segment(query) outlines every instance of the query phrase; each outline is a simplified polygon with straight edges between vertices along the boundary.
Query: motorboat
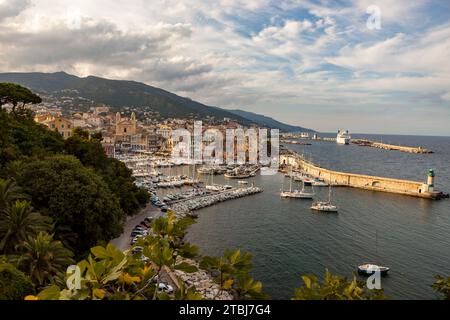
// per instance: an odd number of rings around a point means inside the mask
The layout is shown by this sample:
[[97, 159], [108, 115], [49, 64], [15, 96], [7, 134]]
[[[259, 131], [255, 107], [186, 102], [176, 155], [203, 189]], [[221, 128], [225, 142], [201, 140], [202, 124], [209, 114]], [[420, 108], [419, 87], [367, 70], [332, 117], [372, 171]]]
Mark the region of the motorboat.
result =
[[365, 264], [358, 266], [358, 273], [363, 275], [367, 275], [369, 276], [376, 272], [380, 272], [381, 275], [385, 275], [389, 272], [390, 268], [389, 267], [381, 266], [374, 264], [369, 263]]
[[319, 179], [314, 179], [311, 184], [313, 185], [311, 186], [318, 187], [328, 187], [329, 185], [329, 184]]

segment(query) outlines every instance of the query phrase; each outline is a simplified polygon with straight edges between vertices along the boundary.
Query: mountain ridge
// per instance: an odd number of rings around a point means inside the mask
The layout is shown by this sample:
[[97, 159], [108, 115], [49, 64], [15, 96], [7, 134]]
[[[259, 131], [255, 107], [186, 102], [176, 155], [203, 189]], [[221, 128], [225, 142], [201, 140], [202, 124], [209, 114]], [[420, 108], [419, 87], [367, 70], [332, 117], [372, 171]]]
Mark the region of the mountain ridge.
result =
[[[86, 77], [80, 77], [61, 71], [53, 73], [31, 72], [20, 72], [0, 73], [0, 82], [13, 82], [27, 87], [39, 93], [48, 94], [54, 94], [58, 92], [72, 91], [76, 90], [78, 96], [118, 108], [133, 106], [138, 107], [149, 107], [164, 117], [191, 117], [201, 119], [211, 117], [218, 119], [229, 118], [246, 125], [253, 124], [265, 126], [282, 131], [300, 131], [304, 128], [287, 125], [268, 117], [240, 110], [233, 111], [213, 106], [209, 106], [185, 97], [180, 96], [169, 91], [132, 80], [114, 80], [91, 75]], [[74, 93], [67, 92], [69, 96]]]

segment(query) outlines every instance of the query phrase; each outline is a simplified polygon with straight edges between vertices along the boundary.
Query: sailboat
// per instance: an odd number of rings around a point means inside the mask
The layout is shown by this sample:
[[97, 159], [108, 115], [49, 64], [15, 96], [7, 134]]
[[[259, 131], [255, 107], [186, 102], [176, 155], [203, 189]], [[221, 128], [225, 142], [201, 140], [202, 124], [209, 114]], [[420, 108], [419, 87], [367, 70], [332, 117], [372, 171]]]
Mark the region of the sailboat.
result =
[[[366, 264], [359, 265], [358, 268], [358, 273], [362, 275], [370, 276], [371, 275], [375, 272], [380, 272], [381, 275], [385, 275], [389, 272], [390, 268], [385, 266], [382, 266], [370, 263], [364, 263]], [[378, 233], [376, 230], [376, 253], [378, 257]]]
[[290, 183], [290, 187], [289, 191], [285, 191], [282, 189], [280, 194], [282, 198], [286, 198], [303, 199], [313, 199], [314, 193], [306, 192], [304, 187], [305, 187], [303, 182], [302, 185], [302, 189], [301, 191], [297, 190], [292, 190], [292, 176], [291, 174]]
[[332, 204], [331, 201], [331, 184], [329, 187], [329, 192], [328, 201], [325, 202], [321, 201], [315, 202], [311, 207], [312, 210], [323, 212], [338, 212], [338, 207]]

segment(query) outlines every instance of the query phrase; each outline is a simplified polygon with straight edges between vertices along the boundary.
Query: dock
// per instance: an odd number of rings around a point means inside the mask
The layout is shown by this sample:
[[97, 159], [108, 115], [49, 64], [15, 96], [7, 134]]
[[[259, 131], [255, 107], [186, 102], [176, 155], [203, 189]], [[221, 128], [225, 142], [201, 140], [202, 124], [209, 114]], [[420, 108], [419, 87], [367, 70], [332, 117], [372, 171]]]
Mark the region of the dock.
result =
[[319, 178], [332, 185], [337, 186], [357, 188], [367, 190], [385, 192], [410, 196], [428, 199], [437, 199], [448, 198], [448, 195], [436, 190], [434, 184], [434, 171], [430, 169], [426, 182], [422, 182], [374, 176], [335, 171], [323, 168], [303, 158], [298, 154], [291, 150], [286, 150], [280, 157], [280, 164], [285, 165], [289, 165], [315, 178]]
[[424, 154], [429, 154], [433, 153], [433, 151], [420, 147], [403, 146], [399, 145], [388, 144], [374, 141], [363, 139], [353, 139], [351, 143], [361, 146], [371, 147], [376, 148], [388, 150], [392, 150], [409, 153]]

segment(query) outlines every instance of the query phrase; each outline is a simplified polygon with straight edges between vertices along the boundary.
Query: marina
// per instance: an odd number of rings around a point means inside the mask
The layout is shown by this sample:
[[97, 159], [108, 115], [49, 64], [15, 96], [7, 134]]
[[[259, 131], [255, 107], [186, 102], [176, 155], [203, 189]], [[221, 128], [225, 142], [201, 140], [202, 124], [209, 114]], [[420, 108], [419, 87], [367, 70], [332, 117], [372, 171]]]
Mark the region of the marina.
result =
[[[241, 248], [254, 254], [255, 276], [262, 280], [273, 299], [289, 299], [299, 283], [298, 275], [313, 273], [320, 277], [327, 267], [331, 272], [350, 277], [361, 265], [370, 264], [389, 267], [390, 271], [382, 280], [382, 286], [387, 295], [395, 299], [435, 299], [436, 295], [430, 287], [435, 274], [449, 273], [450, 256], [444, 254], [450, 245], [450, 212], [447, 200], [433, 201], [423, 198], [404, 196], [396, 194], [356, 188], [345, 188], [332, 186], [332, 205], [338, 206], [339, 214], [313, 214], [311, 201], [288, 201], [280, 197], [280, 186], [289, 183], [283, 172], [273, 176], [256, 176], [249, 181], [263, 188], [264, 192], [250, 197], [215, 205], [201, 210], [196, 224], [190, 228], [187, 239], [202, 248], [202, 254], [210, 255], [219, 254], [226, 248]], [[375, 176], [385, 175], [403, 180], [418, 180], [422, 177], [426, 179], [426, 171], [429, 166], [435, 169], [437, 187], [446, 191], [450, 190], [450, 172], [447, 164], [450, 159], [450, 138], [412, 137], [389, 137], [385, 139], [404, 144], [412, 144], [416, 141], [430, 149], [435, 149], [439, 145], [444, 151], [439, 156], [401, 153], [387, 153], [383, 150], [361, 148], [356, 145], [343, 146], [320, 141], [314, 142], [312, 146], [291, 146], [299, 154], [311, 152], [311, 161], [336, 171]], [[326, 187], [314, 188], [315, 201], [327, 201], [330, 189]], [[221, 183], [226, 180], [218, 176], [216, 182]], [[376, 243], [375, 233], [378, 233], [378, 247]], [[360, 280], [365, 281], [366, 276], [362, 274]], [[413, 260], [416, 268], [409, 267]], [[426, 157], [426, 164], [421, 157]]]

